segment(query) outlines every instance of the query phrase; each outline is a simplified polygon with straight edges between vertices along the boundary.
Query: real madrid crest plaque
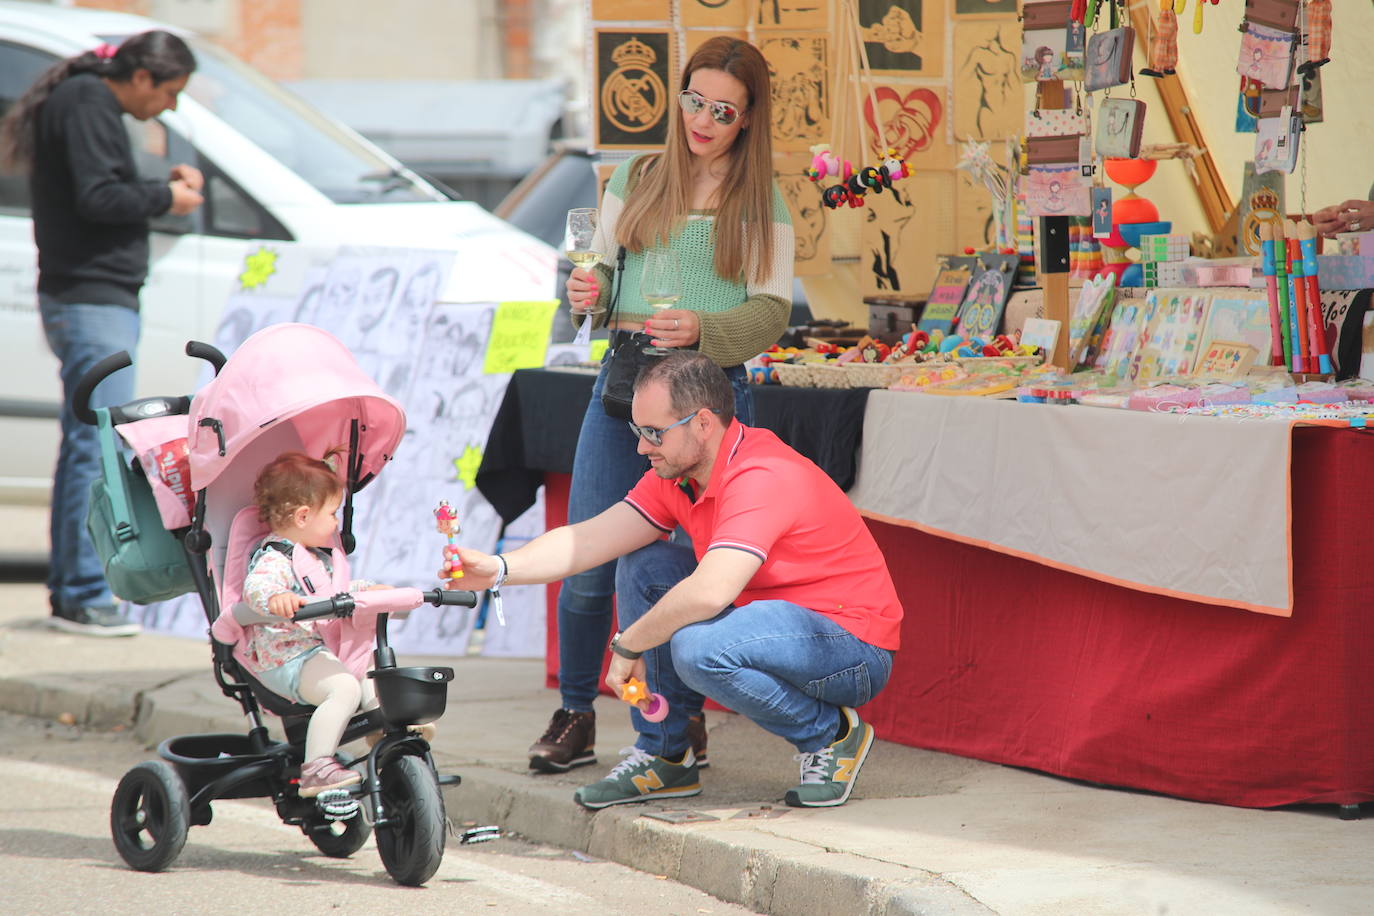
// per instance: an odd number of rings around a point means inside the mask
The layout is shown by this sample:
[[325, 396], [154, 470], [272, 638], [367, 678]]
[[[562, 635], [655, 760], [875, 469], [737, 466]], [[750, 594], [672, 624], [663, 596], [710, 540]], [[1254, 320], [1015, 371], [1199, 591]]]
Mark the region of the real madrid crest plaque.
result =
[[666, 142], [668, 106], [673, 102], [671, 94], [675, 83], [673, 53], [675, 40], [670, 29], [596, 29], [596, 147], [603, 149], [642, 149], [662, 146]]

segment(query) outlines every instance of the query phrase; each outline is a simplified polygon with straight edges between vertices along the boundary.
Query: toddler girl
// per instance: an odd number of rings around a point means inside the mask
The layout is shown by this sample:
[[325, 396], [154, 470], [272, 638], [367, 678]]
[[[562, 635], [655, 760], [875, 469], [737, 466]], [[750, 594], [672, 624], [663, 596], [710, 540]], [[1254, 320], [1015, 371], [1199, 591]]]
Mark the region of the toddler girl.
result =
[[[282, 618], [280, 623], [254, 624], [249, 629], [246, 657], [253, 676], [274, 692], [292, 701], [316, 706], [308, 727], [298, 794], [306, 798], [361, 782], [361, 775], [340, 765], [333, 756], [351, 716], [360, 709], [373, 709], [377, 703], [371, 679], [357, 677], [327, 648], [313, 621], [295, 622], [292, 617], [318, 587], [314, 601], [332, 594], [330, 583], [300, 582], [293, 569], [292, 550], [310, 550], [331, 575], [333, 567], [332, 543], [339, 524], [336, 517], [345, 485], [329, 463], [342, 449], [333, 449], [321, 461], [295, 451], [282, 454], [262, 470], [254, 484], [254, 501], [262, 521], [272, 530], [253, 550], [243, 588], [243, 599], [257, 612]], [[372, 587], [365, 579], [349, 582], [349, 592]]]

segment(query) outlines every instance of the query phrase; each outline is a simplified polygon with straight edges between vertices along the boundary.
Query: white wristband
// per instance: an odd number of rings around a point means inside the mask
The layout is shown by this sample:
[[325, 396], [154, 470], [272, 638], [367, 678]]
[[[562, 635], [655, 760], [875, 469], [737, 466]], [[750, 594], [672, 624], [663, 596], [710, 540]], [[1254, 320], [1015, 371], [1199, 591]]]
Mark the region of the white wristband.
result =
[[501, 626], [506, 626], [506, 621], [504, 616], [500, 588], [508, 576], [508, 565], [505, 559], [501, 554], [497, 554], [496, 558], [500, 564], [500, 571], [489, 590], [491, 595], [492, 607]]

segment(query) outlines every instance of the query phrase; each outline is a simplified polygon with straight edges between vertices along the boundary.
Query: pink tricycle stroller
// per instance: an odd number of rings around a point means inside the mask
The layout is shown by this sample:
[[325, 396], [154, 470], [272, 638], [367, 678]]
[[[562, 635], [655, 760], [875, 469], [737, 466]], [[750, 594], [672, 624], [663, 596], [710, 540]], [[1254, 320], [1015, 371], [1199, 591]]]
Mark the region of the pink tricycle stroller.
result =
[[[174, 736], [159, 745], [159, 759], [136, 765], [121, 779], [111, 806], [111, 829], [119, 855], [134, 869], [159, 872], [180, 854], [190, 825], [209, 825], [215, 799], [270, 797], [284, 822], [298, 827], [326, 855], [345, 858], [360, 849], [374, 828], [383, 865], [397, 883], [420, 886], [436, 872], [442, 859], [447, 824], [440, 785], [457, 785], [458, 776], [438, 777], [427, 740], [409, 727], [437, 719], [444, 712], [452, 667], [397, 667], [387, 640], [388, 618], [423, 604], [475, 606], [473, 591], [393, 588], [349, 595], [347, 553], [353, 548], [353, 496], [383, 469], [406, 430], [403, 409], [362, 372], [346, 348], [327, 332], [304, 324], [281, 324], [256, 332], [227, 360], [210, 345], [191, 341], [186, 353], [213, 363], [217, 376], [193, 399], [148, 399], [108, 410], [89, 409], [89, 394], [103, 377], [129, 363], [127, 354], [115, 354], [92, 369], [77, 392], [77, 413], [107, 429], [158, 414], [164, 435], [169, 414], [183, 414], [193, 498], [187, 526], [172, 531], [181, 540], [191, 579], [210, 623], [215, 677], [224, 693], [238, 701], [251, 726], [247, 733]], [[314, 707], [296, 704], [259, 684], [240, 660], [245, 629], [259, 620], [239, 595], [250, 551], [266, 530], [252, 504], [252, 485], [261, 467], [286, 450], [317, 454], [346, 442], [345, 500], [331, 583], [319, 585], [320, 600], [302, 606], [295, 619], [333, 618], [317, 626], [331, 650], [356, 673], [374, 678], [380, 708], [351, 718], [341, 743], [384, 732], [362, 761], [339, 754], [340, 763], [366, 770], [362, 783], [305, 799], [296, 791], [307, 724]], [[273, 741], [263, 721], [262, 709], [280, 715], [287, 741]], [[462, 835], [463, 843], [495, 838], [496, 828], [479, 828]]]

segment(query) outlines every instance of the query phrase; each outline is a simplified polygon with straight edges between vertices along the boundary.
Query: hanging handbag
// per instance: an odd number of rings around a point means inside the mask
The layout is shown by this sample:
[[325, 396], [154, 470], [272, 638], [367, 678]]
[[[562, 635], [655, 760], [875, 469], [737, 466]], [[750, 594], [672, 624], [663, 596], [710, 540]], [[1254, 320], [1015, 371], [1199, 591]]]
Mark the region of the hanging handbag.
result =
[[[649, 342], [645, 335], [634, 333], [624, 335], [619, 344], [609, 351], [601, 400], [604, 412], [611, 418], [629, 420], [635, 383], [641, 371], [662, 359], [662, 355], [645, 353], [644, 348]], [[622, 246], [619, 251], [614, 281], [615, 289], [607, 322], [608, 327], [615, 314], [623, 281], [625, 251]], [[612, 331], [613, 339], [616, 332]]]
[[1122, 85], [1130, 81], [1133, 67], [1133, 49], [1135, 42], [1135, 30], [1127, 26], [1096, 33], [1088, 39], [1085, 65], [1086, 71], [1085, 90], [1090, 92]]
[[1099, 156], [1106, 158], [1136, 158], [1140, 151], [1146, 103], [1137, 99], [1121, 99], [1107, 98], [1100, 103], [1097, 120], [1096, 151]]

